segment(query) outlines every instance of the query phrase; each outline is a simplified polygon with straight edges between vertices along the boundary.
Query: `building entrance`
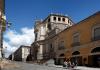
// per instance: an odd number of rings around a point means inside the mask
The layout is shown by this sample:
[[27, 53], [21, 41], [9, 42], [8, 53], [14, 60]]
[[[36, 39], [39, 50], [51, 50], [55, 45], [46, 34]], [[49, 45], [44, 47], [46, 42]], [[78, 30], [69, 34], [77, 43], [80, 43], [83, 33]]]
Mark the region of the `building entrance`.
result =
[[82, 65], [82, 56], [80, 56], [80, 52], [78, 51], [76, 51], [72, 53], [71, 63], [72, 62], [74, 62], [76, 64], [77, 62], [77, 65]]
[[95, 55], [91, 56], [93, 57], [93, 66], [98, 67], [100, 67], [100, 55]]
[[75, 56], [71, 58], [71, 62], [73, 62], [78, 65], [81, 66], [82, 64], [82, 56]]
[[89, 62], [88, 62], [90, 66], [96, 67], [100, 67], [100, 47], [98, 47], [94, 48], [91, 52], [91, 54], [88, 59]]
[[100, 54], [96, 54], [98, 55], [90, 55], [88, 58], [88, 60], [89, 66], [96, 67], [100, 67]]

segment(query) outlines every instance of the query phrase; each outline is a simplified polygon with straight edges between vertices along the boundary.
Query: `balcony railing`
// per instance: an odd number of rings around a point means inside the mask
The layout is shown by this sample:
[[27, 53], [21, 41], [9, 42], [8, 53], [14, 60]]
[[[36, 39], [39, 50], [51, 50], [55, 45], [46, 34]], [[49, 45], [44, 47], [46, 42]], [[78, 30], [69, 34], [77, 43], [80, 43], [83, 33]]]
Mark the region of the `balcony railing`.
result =
[[58, 46], [58, 50], [62, 50], [66, 48], [64, 46], [60, 46], [59, 48]]
[[78, 46], [80, 46], [80, 42], [74, 42], [74, 44], [73, 42], [71, 46], [73, 47]]
[[53, 30], [48, 33], [46, 37], [52, 37], [56, 35], [58, 32], [59, 34], [59, 28], [58, 30], [57, 28]]
[[48, 53], [44, 53], [43, 56], [45, 59], [49, 59], [55, 57], [55, 52], [46, 52]]
[[91, 41], [95, 41], [100, 40], [100, 36], [95, 36], [97, 37], [93, 37], [91, 40]]

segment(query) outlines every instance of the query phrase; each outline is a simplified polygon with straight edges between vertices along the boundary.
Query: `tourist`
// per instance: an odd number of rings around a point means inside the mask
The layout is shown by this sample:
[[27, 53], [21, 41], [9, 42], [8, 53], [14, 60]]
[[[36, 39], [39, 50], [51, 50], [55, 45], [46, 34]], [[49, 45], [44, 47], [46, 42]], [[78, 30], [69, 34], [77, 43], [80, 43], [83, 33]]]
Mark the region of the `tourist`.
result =
[[66, 60], [65, 59], [63, 66], [63, 67], [67, 67], [68, 64]]

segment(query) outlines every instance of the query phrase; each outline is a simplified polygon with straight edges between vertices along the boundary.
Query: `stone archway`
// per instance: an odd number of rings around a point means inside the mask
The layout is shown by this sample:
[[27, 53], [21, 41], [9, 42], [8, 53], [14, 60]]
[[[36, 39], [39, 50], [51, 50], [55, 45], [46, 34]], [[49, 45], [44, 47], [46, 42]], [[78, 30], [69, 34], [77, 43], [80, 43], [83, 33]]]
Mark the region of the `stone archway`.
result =
[[80, 52], [78, 51], [76, 51], [71, 54], [73, 55], [80, 55]]
[[26, 59], [26, 61], [32, 61], [32, 56], [29, 54]]
[[89, 57], [89, 62], [88, 62], [90, 66], [99, 67], [100, 67], [100, 47], [97, 47], [91, 50], [91, 55]]
[[59, 57], [64, 57], [65, 56], [64, 53], [62, 55], [61, 53]]
[[62, 53], [57, 56], [59, 57], [55, 59], [55, 64], [58, 65], [63, 65], [63, 64], [65, 60], [65, 55], [66, 54]]
[[65, 56], [64, 53], [63, 53], [59, 55], [59, 61], [60, 65], [64, 65], [63, 64], [65, 60]]
[[76, 51], [72, 53], [72, 56], [70, 60], [72, 60], [70, 61], [78, 64], [78, 65], [82, 65], [82, 56], [80, 56], [80, 52], [78, 51]]
[[94, 48], [91, 52], [92, 53], [96, 53], [100, 52], [100, 47], [98, 47]]

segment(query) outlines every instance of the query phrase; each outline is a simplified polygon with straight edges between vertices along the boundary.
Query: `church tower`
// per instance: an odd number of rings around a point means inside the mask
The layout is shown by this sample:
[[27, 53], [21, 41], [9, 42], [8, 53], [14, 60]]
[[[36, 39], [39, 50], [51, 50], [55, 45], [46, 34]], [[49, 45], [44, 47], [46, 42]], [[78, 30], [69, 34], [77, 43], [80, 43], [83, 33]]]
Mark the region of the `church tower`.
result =
[[48, 38], [48, 37], [52, 37], [65, 29], [73, 25], [73, 21], [67, 16], [60, 14], [50, 14], [42, 23], [46, 25], [45, 27], [46, 29], [46, 33], [45, 37]]
[[[47, 39], [54, 36], [65, 29], [73, 25], [73, 23], [70, 18], [61, 14], [50, 14], [48, 17], [43, 20], [37, 20], [35, 23], [35, 28], [34, 26], [35, 30], [34, 32], [35, 34], [35, 39], [34, 46], [39, 48], [36, 50], [38, 50], [37, 55], [37, 59], [40, 60], [44, 59], [44, 57], [43, 57], [45, 52], [47, 52], [45, 51], [49, 49], [48, 48], [49, 44], [46, 45], [45, 42], [47, 42], [46, 39]], [[50, 44], [52, 44], [51, 42]]]

